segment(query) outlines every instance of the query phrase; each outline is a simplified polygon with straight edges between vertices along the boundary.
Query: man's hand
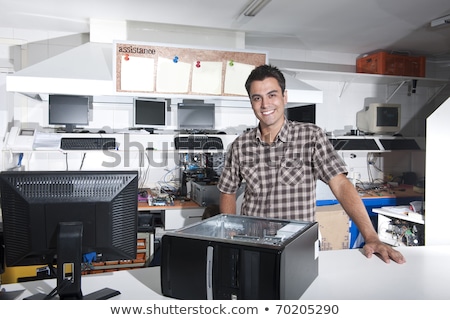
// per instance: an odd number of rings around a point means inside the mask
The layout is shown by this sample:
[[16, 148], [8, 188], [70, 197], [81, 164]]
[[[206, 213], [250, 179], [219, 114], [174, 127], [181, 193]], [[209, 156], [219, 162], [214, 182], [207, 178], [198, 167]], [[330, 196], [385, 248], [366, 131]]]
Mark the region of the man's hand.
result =
[[378, 240], [370, 242], [366, 242], [363, 249], [364, 253], [367, 258], [371, 258], [374, 253], [381, 258], [385, 263], [390, 263], [391, 259], [397, 263], [402, 264], [406, 262], [404, 256], [398, 251], [394, 249], [390, 246]]

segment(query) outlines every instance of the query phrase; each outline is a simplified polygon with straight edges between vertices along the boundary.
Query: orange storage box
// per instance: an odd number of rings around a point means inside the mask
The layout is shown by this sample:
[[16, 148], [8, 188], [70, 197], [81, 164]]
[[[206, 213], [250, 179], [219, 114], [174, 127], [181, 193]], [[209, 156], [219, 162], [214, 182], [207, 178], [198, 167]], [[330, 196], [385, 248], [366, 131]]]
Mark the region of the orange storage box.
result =
[[357, 59], [356, 64], [356, 72], [363, 73], [404, 76], [417, 77], [425, 77], [425, 66], [426, 60], [425, 56], [412, 56], [395, 54], [391, 54], [384, 51], [380, 51], [372, 54], [365, 55]]

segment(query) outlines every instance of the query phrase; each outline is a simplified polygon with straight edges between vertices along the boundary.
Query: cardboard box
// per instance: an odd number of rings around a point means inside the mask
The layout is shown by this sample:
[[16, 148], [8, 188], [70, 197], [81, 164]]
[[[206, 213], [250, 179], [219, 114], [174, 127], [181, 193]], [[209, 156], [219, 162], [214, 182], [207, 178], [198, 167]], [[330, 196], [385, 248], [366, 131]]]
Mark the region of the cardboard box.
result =
[[337, 205], [321, 206], [317, 207], [316, 212], [316, 220], [319, 225], [320, 250], [330, 250], [349, 249], [349, 227], [350, 225], [348, 216], [340, 204], [335, 204]]
[[391, 54], [384, 51], [364, 55], [356, 60], [356, 72], [361, 73], [404, 76], [415, 77], [425, 77], [425, 68], [426, 60], [425, 56], [411, 56], [407, 55]]

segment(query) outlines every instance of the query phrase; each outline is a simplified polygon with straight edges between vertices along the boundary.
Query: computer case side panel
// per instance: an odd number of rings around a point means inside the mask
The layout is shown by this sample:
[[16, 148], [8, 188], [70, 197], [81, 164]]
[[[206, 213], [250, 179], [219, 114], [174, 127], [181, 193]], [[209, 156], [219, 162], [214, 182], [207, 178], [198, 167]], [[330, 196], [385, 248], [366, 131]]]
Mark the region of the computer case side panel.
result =
[[228, 244], [221, 244], [217, 243], [215, 249], [213, 275], [213, 299], [226, 300], [232, 299], [241, 300], [262, 300], [267, 299], [271, 300], [280, 298], [280, 282], [279, 271], [281, 251], [273, 249], [266, 249], [247, 246]]
[[207, 249], [209, 245], [209, 241], [205, 241], [181, 237], [168, 236], [164, 235], [161, 240], [161, 287], [163, 295], [179, 299], [194, 300], [207, 300], [206, 283], [206, 275], [207, 267], [206, 263]]
[[318, 275], [318, 223], [313, 223], [301, 236], [288, 243], [282, 253], [280, 265], [281, 265], [280, 280], [280, 295], [279, 299], [286, 300], [299, 299], [301, 296], [315, 279]]

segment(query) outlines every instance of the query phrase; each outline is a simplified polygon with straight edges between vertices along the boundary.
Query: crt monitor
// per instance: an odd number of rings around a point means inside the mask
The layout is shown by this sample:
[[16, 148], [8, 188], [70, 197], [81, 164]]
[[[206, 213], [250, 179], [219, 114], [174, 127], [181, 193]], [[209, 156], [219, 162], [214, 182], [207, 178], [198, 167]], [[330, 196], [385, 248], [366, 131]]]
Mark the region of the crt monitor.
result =
[[356, 122], [357, 128], [362, 132], [369, 134], [384, 134], [395, 133], [401, 130], [401, 105], [399, 104], [375, 103], [371, 103], [362, 110], [357, 113], [357, 117]]
[[215, 129], [215, 104], [211, 103], [205, 103], [202, 101], [197, 102], [193, 101], [188, 102], [178, 103], [177, 117], [178, 119], [178, 129], [183, 130], [189, 131], [202, 130], [210, 130]]
[[167, 124], [167, 101], [163, 99], [141, 98], [134, 98], [133, 103], [133, 125], [135, 128], [154, 129], [164, 129]]
[[53, 265], [57, 265], [56, 275], [57, 283], [56, 293], [62, 299], [83, 299], [81, 291], [81, 269], [83, 259], [93, 257], [97, 261], [110, 261], [135, 259], [137, 239], [137, 207], [138, 171], [9, 171], [0, 173], [1, 202], [3, 221], [6, 266], [11, 266], [48, 265], [53, 271]]
[[52, 94], [49, 97], [49, 125], [60, 125], [64, 126], [63, 131], [66, 132], [74, 132], [77, 125], [89, 125], [89, 109], [92, 102], [92, 97], [90, 96], [64, 95]]

